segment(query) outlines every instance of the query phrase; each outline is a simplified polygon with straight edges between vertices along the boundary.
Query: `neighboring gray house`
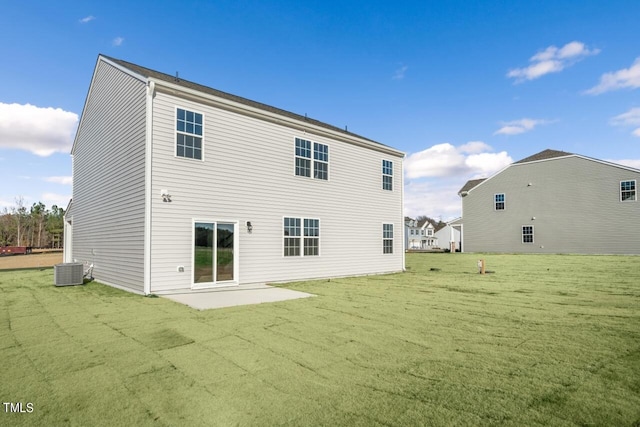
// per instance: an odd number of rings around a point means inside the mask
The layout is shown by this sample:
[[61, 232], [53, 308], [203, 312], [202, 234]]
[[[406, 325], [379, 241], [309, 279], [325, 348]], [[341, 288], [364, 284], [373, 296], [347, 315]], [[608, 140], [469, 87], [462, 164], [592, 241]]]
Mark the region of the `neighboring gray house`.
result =
[[460, 251], [461, 247], [461, 228], [462, 218], [457, 218], [448, 222], [447, 222], [445, 226], [439, 229], [435, 232], [435, 236], [437, 239], [441, 248], [444, 249], [448, 249], [453, 252]]
[[405, 249], [420, 250], [426, 250], [438, 248], [438, 240], [435, 235], [435, 224], [427, 219], [422, 219], [419, 221], [409, 217], [405, 217]]
[[[145, 295], [242, 284], [394, 272], [404, 270], [403, 231], [403, 152], [331, 125], [103, 55], [98, 57], [73, 147], [73, 198], [65, 223], [69, 237], [64, 260], [92, 263], [95, 280]], [[357, 247], [349, 236], [358, 235]]]
[[470, 181], [458, 192], [462, 199], [462, 243], [464, 252], [567, 253], [604, 254], [640, 254], [640, 205], [637, 186], [640, 181], [640, 170], [633, 168], [562, 151], [546, 150], [514, 163], [487, 179]]

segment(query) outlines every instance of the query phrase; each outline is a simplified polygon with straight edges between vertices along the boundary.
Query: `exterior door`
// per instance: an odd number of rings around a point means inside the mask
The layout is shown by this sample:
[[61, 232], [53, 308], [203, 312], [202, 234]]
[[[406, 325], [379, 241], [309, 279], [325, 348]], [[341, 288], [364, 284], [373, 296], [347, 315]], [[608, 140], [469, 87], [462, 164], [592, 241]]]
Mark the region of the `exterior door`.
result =
[[238, 265], [237, 258], [237, 222], [194, 221], [193, 236], [193, 288], [198, 288], [216, 286], [225, 286], [237, 284], [237, 269]]

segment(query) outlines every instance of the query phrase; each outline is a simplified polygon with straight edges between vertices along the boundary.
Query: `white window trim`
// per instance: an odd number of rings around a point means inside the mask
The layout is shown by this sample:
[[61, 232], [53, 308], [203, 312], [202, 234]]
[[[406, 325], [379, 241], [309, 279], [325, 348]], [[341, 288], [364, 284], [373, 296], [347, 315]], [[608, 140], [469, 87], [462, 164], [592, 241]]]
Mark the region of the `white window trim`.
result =
[[[533, 225], [528, 225], [524, 224], [526, 225], [522, 225], [521, 230], [521, 243], [524, 244], [534, 244], [535, 242], [535, 229]], [[524, 227], [531, 227], [531, 235], [532, 239], [531, 242], [525, 242], [524, 239], [525, 234], [524, 233]]]
[[[174, 119], [173, 123], [174, 139], [174, 158], [187, 160], [188, 161], [194, 161], [205, 162], [205, 130], [206, 116], [203, 112], [190, 108], [176, 105], [174, 109]], [[192, 134], [185, 132], [178, 131], [177, 127], [177, 123], [178, 119], [177, 114], [178, 109], [180, 109], [202, 115], [202, 135]], [[177, 137], [178, 133], [190, 136], [200, 137], [201, 141], [202, 149], [201, 147], [202, 155], [201, 159], [192, 158], [183, 156], [178, 156], [177, 151], [177, 144], [178, 146]]]
[[[191, 289], [202, 289], [223, 287], [238, 286], [240, 281], [239, 272], [239, 221], [235, 220], [216, 219], [206, 218], [208, 219], [192, 218], [191, 227], [191, 256], [190, 260], [191, 270]], [[234, 280], [230, 281], [215, 281], [215, 268], [214, 269], [214, 282], [199, 283], [195, 284], [195, 267], [194, 263], [195, 251], [195, 223], [210, 223], [214, 224], [221, 223], [234, 224]], [[214, 242], [217, 242], [217, 227], [214, 226]], [[214, 254], [213, 265], [215, 267], [217, 260], [215, 255]]]
[[[331, 145], [325, 142], [321, 142], [310, 139], [305, 137], [295, 136], [293, 139], [293, 146], [294, 150], [293, 157], [293, 167], [294, 177], [298, 178], [327, 182], [331, 180], [331, 151], [332, 153]], [[311, 164], [310, 176], [308, 177], [296, 174], [296, 159], [301, 156], [297, 156], [295, 152], [296, 146], [296, 139], [307, 141], [311, 142], [310, 152], [312, 157], [304, 159], [310, 160]], [[326, 180], [317, 178], [314, 177], [315, 165], [316, 161], [314, 157], [314, 144], [320, 144], [326, 146], [328, 150], [328, 162], [320, 161], [316, 162], [327, 164], [327, 173], [328, 177]]]
[[[319, 217], [307, 217], [296, 215], [285, 215], [281, 217], [280, 225], [282, 234], [281, 235], [281, 257], [286, 259], [307, 258], [317, 258], [322, 256], [322, 243], [321, 239], [322, 235], [321, 226], [322, 222]], [[318, 221], [318, 255], [304, 255], [304, 221], [305, 219]], [[300, 229], [301, 231], [300, 236], [284, 236], [284, 218], [292, 218], [300, 220]], [[284, 244], [285, 238], [298, 238], [300, 241], [300, 255], [285, 256], [284, 254], [285, 242]]]
[[[396, 190], [394, 188], [395, 186], [393, 181], [393, 177], [394, 163], [392, 160], [382, 159], [382, 184], [381, 189], [384, 191], [388, 191], [392, 192]], [[384, 163], [385, 161], [390, 163], [391, 167], [391, 174], [388, 174], [384, 172]], [[384, 183], [385, 177], [390, 177], [391, 179], [391, 189], [388, 189], [384, 188], [385, 182]]]
[[[494, 203], [494, 211], [505, 211], [506, 209], [506, 193], [496, 193], [495, 192], [493, 201]], [[501, 202], [496, 201], [496, 196], [499, 196], [497, 195], [502, 195], [503, 197], [503, 201]], [[503, 208], [501, 209], [497, 209], [497, 205], [498, 203], [502, 203], [503, 204]]]
[[[637, 181], [634, 179], [628, 179], [624, 180], [621, 180], [619, 184], [619, 199], [621, 203], [636, 202], [638, 199], [638, 190]], [[633, 182], [634, 186], [635, 196], [633, 200], [622, 200], [622, 183], [625, 182]]]
[[[382, 244], [383, 242], [382, 249], [382, 255], [392, 255], [394, 254], [395, 246], [395, 235], [396, 233], [395, 228], [396, 228], [394, 223], [392, 222], [385, 222], [383, 223], [382, 224]], [[385, 225], [391, 225], [392, 227], [392, 236], [390, 239], [385, 237], [384, 235], [385, 231]], [[385, 253], [384, 251], [384, 247], [385, 249], [384, 242], [387, 240], [391, 240], [391, 252], [389, 253]]]

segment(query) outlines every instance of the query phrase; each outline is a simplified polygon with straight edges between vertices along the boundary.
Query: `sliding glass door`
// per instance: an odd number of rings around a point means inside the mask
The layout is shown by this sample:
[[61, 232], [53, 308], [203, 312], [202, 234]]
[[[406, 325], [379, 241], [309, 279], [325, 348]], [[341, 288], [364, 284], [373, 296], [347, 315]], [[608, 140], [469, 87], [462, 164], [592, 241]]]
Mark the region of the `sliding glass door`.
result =
[[195, 221], [194, 225], [193, 256], [193, 281], [194, 287], [204, 287], [211, 285], [233, 284], [237, 279], [237, 250], [236, 233], [237, 223], [231, 222], [213, 222]]

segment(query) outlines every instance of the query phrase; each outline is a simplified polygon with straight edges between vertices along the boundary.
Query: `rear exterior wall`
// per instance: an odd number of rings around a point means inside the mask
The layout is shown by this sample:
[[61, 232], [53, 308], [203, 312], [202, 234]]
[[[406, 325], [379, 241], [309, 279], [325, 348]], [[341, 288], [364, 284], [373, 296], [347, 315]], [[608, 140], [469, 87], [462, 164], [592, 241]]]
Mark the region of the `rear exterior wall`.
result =
[[[154, 102], [152, 189], [151, 292], [159, 292], [190, 288], [192, 279], [193, 219], [231, 220], [239, 222], [239, 283], [271, 282], [402, 271], [403, 261], [402, 157], [367, 148], [262, 120], [199, 102], [184, 100], [172, 94], [157, 91]], [[320, 220], [320, 256], [283, 257], [283, 217], [315, 218]], [[204, 117], [204, 161], [176, 157], [176, 107], [202, 113]], [[325, 181], [295, 175], [295, 137], [329, 145], [329, 179]], [[382, 159], [393, 161], [393, 191], [382, 190]], [[393, 254], [383, 254], [383, 223], [394, 224]], [[160, 196], [162, 188], [171, 193], [171, 203], [164, 202]], [[254, 230], [249, 234], [246, 221], [251, 221]], [[184, 272], [177, 271], [179, 266], [184, 266]]]
[[[640, 201], [635, 201], [620, 202], [620, 181], [636, 179], [636, 184], [640, 184], [640, 173], [605, 163], [579, 157], [569, 157], [522, 164], [514, 164], [474, 188], [463, 199], [463, 248], [465, 252], [564, 253], [599, 254], [640, 254]], [[522, 226], [534, 226], [534, 243], [522, 243]], [[506, 206], [505, 210], [495, 210], [493, 195], [504, 192]]]

